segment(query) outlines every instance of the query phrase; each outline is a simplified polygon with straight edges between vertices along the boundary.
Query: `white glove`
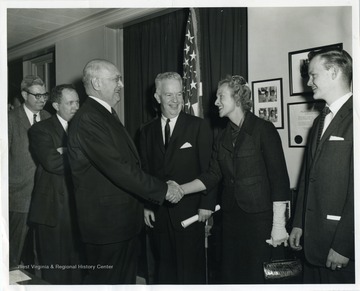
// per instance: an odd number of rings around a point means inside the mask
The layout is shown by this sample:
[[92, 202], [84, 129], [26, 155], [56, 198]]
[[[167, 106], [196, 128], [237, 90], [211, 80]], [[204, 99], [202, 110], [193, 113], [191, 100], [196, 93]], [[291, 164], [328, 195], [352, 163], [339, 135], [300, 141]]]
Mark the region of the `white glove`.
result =
[[286, 202], [284, 201], [275, 201], [277, 202], [273, 202], [273, 224], [271, 234], [271, 238], [265, 241], [269, 244], [275, 247], [284, 243], [284, 247], [288, 245], [287, 241], [289, 237], [285, 227], [286, 222], [285, 221]]

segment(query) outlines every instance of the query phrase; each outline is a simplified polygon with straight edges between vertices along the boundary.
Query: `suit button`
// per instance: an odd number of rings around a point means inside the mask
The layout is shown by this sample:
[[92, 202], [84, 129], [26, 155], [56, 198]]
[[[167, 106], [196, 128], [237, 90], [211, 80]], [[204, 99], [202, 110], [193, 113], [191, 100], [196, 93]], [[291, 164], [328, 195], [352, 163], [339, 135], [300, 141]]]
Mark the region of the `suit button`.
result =
[[233, 185], [234, 181], [232, 178], [230, 181]]
[[309, 182], [315, 182], [317, 180], [313, 178], [308, 179], [311, 181]]

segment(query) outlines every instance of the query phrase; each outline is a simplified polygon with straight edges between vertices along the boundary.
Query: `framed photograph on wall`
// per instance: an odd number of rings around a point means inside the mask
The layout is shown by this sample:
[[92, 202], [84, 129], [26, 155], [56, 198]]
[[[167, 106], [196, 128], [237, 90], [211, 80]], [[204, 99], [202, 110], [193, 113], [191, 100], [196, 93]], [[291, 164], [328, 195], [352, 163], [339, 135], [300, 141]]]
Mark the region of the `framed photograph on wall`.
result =
[[274, 124], [276, 128], [281, 129], [283, 128], [283, 105], [282, 82], [282, 78], [275, 79], [271, 79], [252, 82], [253, 102], [253, 113], [257, 116]]
[[324, 46], [307, 49], [291, 52], [289, 52], [288, 60], [289, 62], [289, 80], [290, 96], [312, 94], [311, 87], [307, 86], [308, 78], [308, 64], [309, 66], [308, 53], [311, 51], [323, 49], [333, 48], [337, 48], [342, 49], [343, 45], [342, 43], [335, 44]]
[[288, 133], [289, 141], [289, 147], [305, 147], [307, 143], [307, 138], [311, 127], [312, 127], [314, 119], [319, 115], [325, 104], [325, 101], [312, 101], [308, 102], [288, 103], [288, 123], [289, 135]]

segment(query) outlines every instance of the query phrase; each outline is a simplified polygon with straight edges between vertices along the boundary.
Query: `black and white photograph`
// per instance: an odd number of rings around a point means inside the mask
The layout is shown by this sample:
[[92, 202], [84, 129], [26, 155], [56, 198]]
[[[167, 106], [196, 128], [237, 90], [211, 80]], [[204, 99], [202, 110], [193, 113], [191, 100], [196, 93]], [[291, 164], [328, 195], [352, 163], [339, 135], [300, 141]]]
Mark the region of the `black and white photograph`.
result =
[[281, 129], [283, 128], [283, 99], [282, 82], [282, 78], [277, 78], [275, 79], [271, 79], [256, 81], [252, 81], [253, 102], [253, 106], [255, 114], [260, 118], [272, 122], [276, 128]]
[[1, 208], [0, 290], [164, 290], [280, 290], [360, 290], [359, 278], [358, 201], [354, 198], [360, 189], [359, 174], [358, 115], [360, 36], [358, 0], [301, 1], [297, 0], [224, 1], [220, 3], [201, 1], [94, 1], [52, 1], [0, 0], [0, 23], [1, 101], [0, 112]]

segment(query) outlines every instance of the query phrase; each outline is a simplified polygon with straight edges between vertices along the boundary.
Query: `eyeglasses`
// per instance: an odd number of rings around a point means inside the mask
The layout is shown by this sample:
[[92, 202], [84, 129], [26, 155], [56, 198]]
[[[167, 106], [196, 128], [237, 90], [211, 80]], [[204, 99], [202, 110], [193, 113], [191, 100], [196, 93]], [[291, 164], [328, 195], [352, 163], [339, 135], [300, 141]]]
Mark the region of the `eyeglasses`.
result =
[[41, 93], [35, 94], [25, 90], [22, 90], [29, 94], [33, 95], [36, 98], [34, 99], [40, 100], [42, 97], [44, 100], [44, 101], [48, 100], [49, 96], [49, 93], [45, 92], [47, 93], [39, 94]]
[[109, 79], [116, 82], [117, 84], [120, 80], [122, 83], [122, 76], [118, 75], [114, 77], [103, 77], [103, 79]]

